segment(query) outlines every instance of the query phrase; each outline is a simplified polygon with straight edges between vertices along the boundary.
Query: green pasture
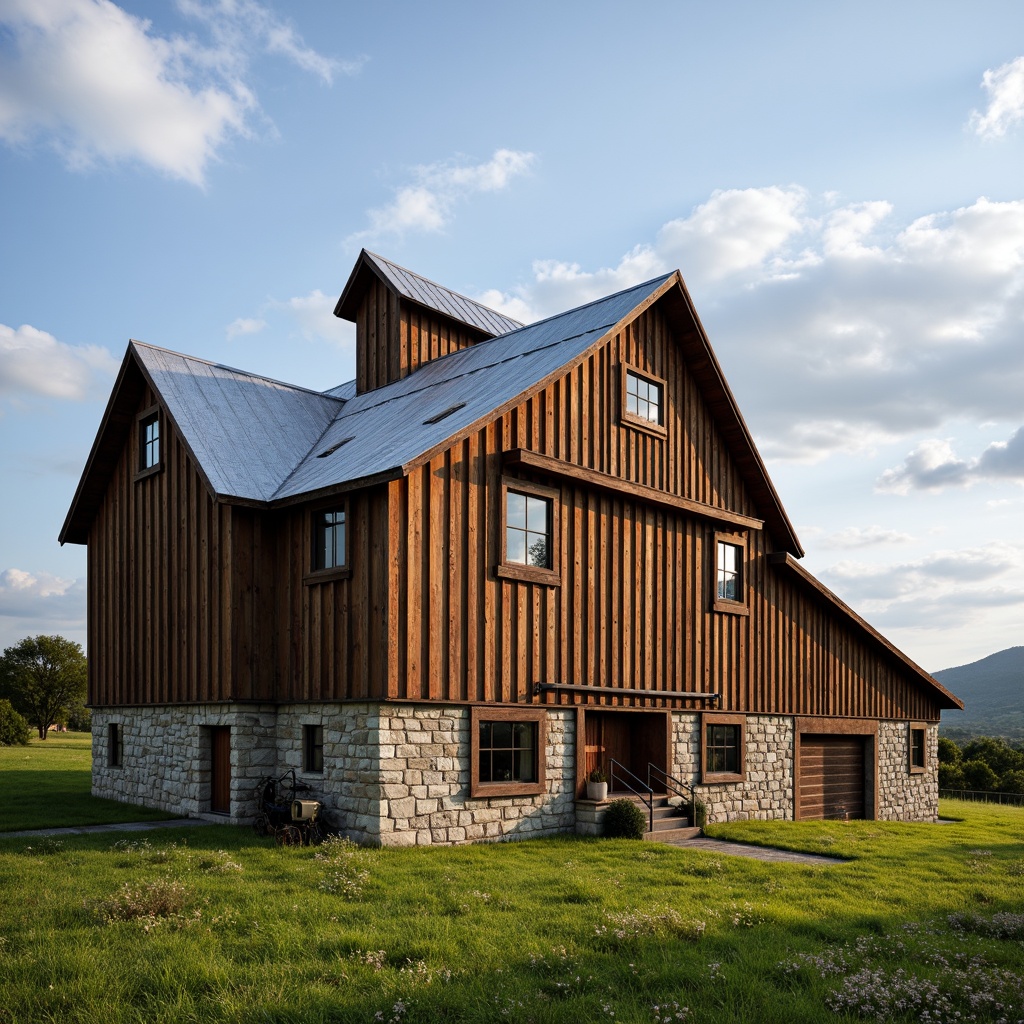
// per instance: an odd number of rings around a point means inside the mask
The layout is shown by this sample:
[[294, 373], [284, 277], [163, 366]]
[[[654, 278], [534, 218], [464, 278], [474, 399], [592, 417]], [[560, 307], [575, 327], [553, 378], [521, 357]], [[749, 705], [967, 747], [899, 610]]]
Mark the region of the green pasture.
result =
[[651, 1022], [994, 1021], [1024, 1021], [1024, 809], [947, 804], [942, 812], [959, 820], [937, 825], [882, 823], [748, 823], [714, 827], [713, 835], [835, 856], [832, 865], [776, 864], [654, 844], [573, 837], [448, 848], [360, 849], [339, 841], [317, 848], [284, 848], [231, 826], [56, 838], [0, 837], [0, 1022], [302, 1022]]

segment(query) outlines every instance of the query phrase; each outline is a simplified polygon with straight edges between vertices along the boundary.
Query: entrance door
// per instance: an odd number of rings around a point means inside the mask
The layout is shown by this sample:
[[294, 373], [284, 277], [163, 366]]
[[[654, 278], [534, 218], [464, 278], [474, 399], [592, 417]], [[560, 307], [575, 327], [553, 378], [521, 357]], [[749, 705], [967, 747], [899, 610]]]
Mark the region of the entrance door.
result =
[[215, 813], [230, 814], [231, 773], [230, 760], [230, 727], [214, 727], [210, 729], [211, 738], [211, 787], [210, 810]]
[[865, 741], [863, 736], [824, 735], [801, 735], [800, 743], [800, 818], [804, 819], [865, 818]]
[[[610, 776], [610, 762], [612, 758], [646, 784], [648, 774], [647, 764], [651, 762], [664, 771], [667, 740], [668, 716], [664, 713], [597, 711], [587, 710], [585, 714], [585, 775], [598, 766]], [[620, 780], [615, 778], [613, 789], [624, 790]]]

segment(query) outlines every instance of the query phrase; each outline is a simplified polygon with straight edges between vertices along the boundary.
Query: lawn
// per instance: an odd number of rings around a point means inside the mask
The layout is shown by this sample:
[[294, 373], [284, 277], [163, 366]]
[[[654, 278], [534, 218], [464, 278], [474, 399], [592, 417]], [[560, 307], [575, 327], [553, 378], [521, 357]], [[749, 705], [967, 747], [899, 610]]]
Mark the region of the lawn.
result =
[[563, 838], [449, 848], [366, 850], [335, 842], [318, 849], [282, 848], [231, 826], [153, 832], [126, 840], [113, 835], [0, 841], [0, 1021], [202, 1022], [572, 1022], [767, 1021], [1024, 1021], [1024, 809], [944, 804], [943, 812], [963, 820], [940, 825], [781, 822], [717, 826], [713, 834], [848, 858], [829, 866], [773, 864], [639, 842]]
[[173, 816], [166, 813], [91, 796], [91, 736], [87, 733], [51, 733], [44, 742], [34, 737], [28, 746], [0, 747], [0, 778], [3, 782], [3, 795], [0, 801], [0, 833], [65, 825], [109, 824], [129, 821], [166, 819]]

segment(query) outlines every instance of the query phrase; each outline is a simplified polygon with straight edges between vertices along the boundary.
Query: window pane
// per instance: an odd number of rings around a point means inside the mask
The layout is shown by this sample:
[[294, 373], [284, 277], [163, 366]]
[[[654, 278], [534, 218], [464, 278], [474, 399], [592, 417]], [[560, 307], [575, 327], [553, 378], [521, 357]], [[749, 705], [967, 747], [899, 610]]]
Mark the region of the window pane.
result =
[[532, 532], [546, 534], [548, 530], [548, 500], [530, 497], [527, 500], [527, 513], [526, 528]]
[[507, 505], [506, 522], [507, 526], [522, 529], [526, 529], [526, 514], [527, 500], [526, 495], [508, 490], [507, 495]]
[[492, 753], [492, 782], [506, 782], [514, 780], [513, 769], [513, 753], [511, 749], [495, 749]]
[[492, 746], [496, 748], [501, 747], [511, 747], [512, 743], [512, 723], [508, 722], [494, 722], [492, 725]]
[[521, 564], [527, 564], [527, 534], [522, 530], [510, 528], [506, 531], [506, 561]]
[[533, 748], [531, 747], [516, 752], [515, 757], [515, 780], [525, 782], [536, 782], [535, 760]]
[[550, 567], [548, 556], [547, 540], [545, 536], [538, 536], [532, 533], [524, 535], [529, 541], [528, 556], [529, 554], [528, 564], [535, 567], [548, 568]]

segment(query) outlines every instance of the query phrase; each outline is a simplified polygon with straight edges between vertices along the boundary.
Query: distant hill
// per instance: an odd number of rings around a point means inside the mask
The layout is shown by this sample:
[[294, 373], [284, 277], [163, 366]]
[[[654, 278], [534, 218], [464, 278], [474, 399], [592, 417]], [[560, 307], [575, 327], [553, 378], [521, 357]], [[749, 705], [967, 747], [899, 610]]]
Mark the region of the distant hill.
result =
[[997, 653], [970, 664], [931, 673], [944, 686], [963, 700], [965, 706], [963, 711], [943, 711], [941, 724], [943, 734], [966, 733], [1024, 739], [1024, 646], [1018, 646]]

